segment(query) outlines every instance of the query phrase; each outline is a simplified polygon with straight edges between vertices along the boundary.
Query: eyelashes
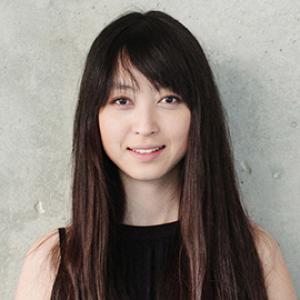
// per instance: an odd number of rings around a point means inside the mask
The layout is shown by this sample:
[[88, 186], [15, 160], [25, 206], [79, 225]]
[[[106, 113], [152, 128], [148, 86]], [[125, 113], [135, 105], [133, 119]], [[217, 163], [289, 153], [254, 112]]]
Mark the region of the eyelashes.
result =
[[[171, 99], [172, 102], [166, 102], [165, 100], [165, 103], [175, 105], [173, 104], [178, 104], [182, 101], [180, 97], [173, 95], [169, 95], [159, 100], [162, 101], [166, 99], [169, 100]], [[131, 100], [126, 97], [121, 96], [121, 97], [113, 99], [110, 103], [112, 104], [116, 104], [119, 106], [126, 106], [128, 105], [123, 105], [126, 101], [130, 101]], [[117, 100], [123, 102], [123, 104], [117, 104]], [[175, 100], [177, 101], [174, 101]]]

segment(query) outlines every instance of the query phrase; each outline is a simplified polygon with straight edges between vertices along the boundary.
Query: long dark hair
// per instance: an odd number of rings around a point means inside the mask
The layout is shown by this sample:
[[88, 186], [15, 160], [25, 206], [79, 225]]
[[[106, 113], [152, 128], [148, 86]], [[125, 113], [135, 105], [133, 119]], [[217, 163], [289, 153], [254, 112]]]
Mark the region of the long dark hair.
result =
[[239, 300], [243, 299], [260, 300], [267, 299], [263, 270], [256, 246], [253, 225], [241, 201], [237, 177], [234, 167], [229, 132], [224, 111], [210, 66], [199, 43], [192, 33], [178, 21], [166, 13], [159, 11], [138, 12], [134, 11], [121, 15], [106, 26], [94, 41], [88, 54], [82, 79], [74, 123], [72, 157], [72, 218], [67, 227], [67, 237], [64, 247], [64, 256], [59, 260], [59, 243], [51, 251], [53, 265], [61, 264], [61, 270], [56, 277], [51, 299], [110, 299], [128, 299], [116, 277], [113, 255], [115, 255], [116, 224], [123, 221], [125, 194], [117, 167], [106, 155], [101, 142], [98, 120], [99, 111], [107, 102], [118, 62], [128, 69], [129, 63], [133, 65], [156, 87], [167, 87], [180, 95], [192, 113], [187, 151], [180, 163], [180, 204], [179, 209], [180, 245], [174, 265], [176, 270], [169, 270], [164, 287], [160, 292], [160, 299], [184, 299], [193, 300], [208, 299]]

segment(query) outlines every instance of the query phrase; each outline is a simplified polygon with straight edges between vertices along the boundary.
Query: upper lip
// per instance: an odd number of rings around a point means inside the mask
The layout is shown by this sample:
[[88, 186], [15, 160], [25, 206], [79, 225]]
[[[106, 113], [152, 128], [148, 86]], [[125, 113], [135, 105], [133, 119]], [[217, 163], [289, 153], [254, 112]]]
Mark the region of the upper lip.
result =
[[148, 146], [142, 145], [144, 146], [140, 145], [142, 146], [127, 147], [130, 149], [146, 149], [144, 150], [149, 149], [151, 149], [161, 147], [165, 145], [146, 145]]

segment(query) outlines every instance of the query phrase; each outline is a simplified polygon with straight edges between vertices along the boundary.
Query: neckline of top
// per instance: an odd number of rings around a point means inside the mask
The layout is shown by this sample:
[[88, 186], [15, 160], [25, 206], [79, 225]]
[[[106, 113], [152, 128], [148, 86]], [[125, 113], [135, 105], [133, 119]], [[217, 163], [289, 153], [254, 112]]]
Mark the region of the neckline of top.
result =
[[132, 225], [124, 224], [122, 223], [118, 224], [118, 230], [122, 237], [143, 238], [155, 238], [173, 236], [175, 233], [179, 228], [179, 220], [160, 224], [142, 226], [138, 225]]

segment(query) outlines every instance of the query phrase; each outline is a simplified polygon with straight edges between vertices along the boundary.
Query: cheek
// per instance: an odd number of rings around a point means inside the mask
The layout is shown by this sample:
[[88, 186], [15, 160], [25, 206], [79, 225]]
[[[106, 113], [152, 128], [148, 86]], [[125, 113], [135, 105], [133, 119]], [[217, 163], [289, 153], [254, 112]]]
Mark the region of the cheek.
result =
[[116, 124], [111, 118], [107, 118], [105, 114], [103, 113], [104, 114], [100, 114], [98, 119], [99, 123], [99, 129], [102, 142], [104, 146], [107, 145], [109, 145], [113, 139], [114, 135], [114, 133], [116, 130]]
[[170, 131], [174, 138], [178, 140], [178, 142], [183, 143], [181, 144], [186, 144], [188, 137], [190, 125], [190, 114], [189, 112], [185, 112], [181, 117], [177, 119], [177, 122], [174, 122], [174, 126], [172, 129], [172, 131]]
[[122, 138], [124, 135], [124, 126], [122, 126], [120, 120], [111, 117], [103, 113], [104, 114], [100, 114], [98, 120], [99, 124], [99, 128], [101, 139], [103, 146], [106, 150], [111, 149], [118, 149], [118, 146], [120, 146], [122, 142]]

